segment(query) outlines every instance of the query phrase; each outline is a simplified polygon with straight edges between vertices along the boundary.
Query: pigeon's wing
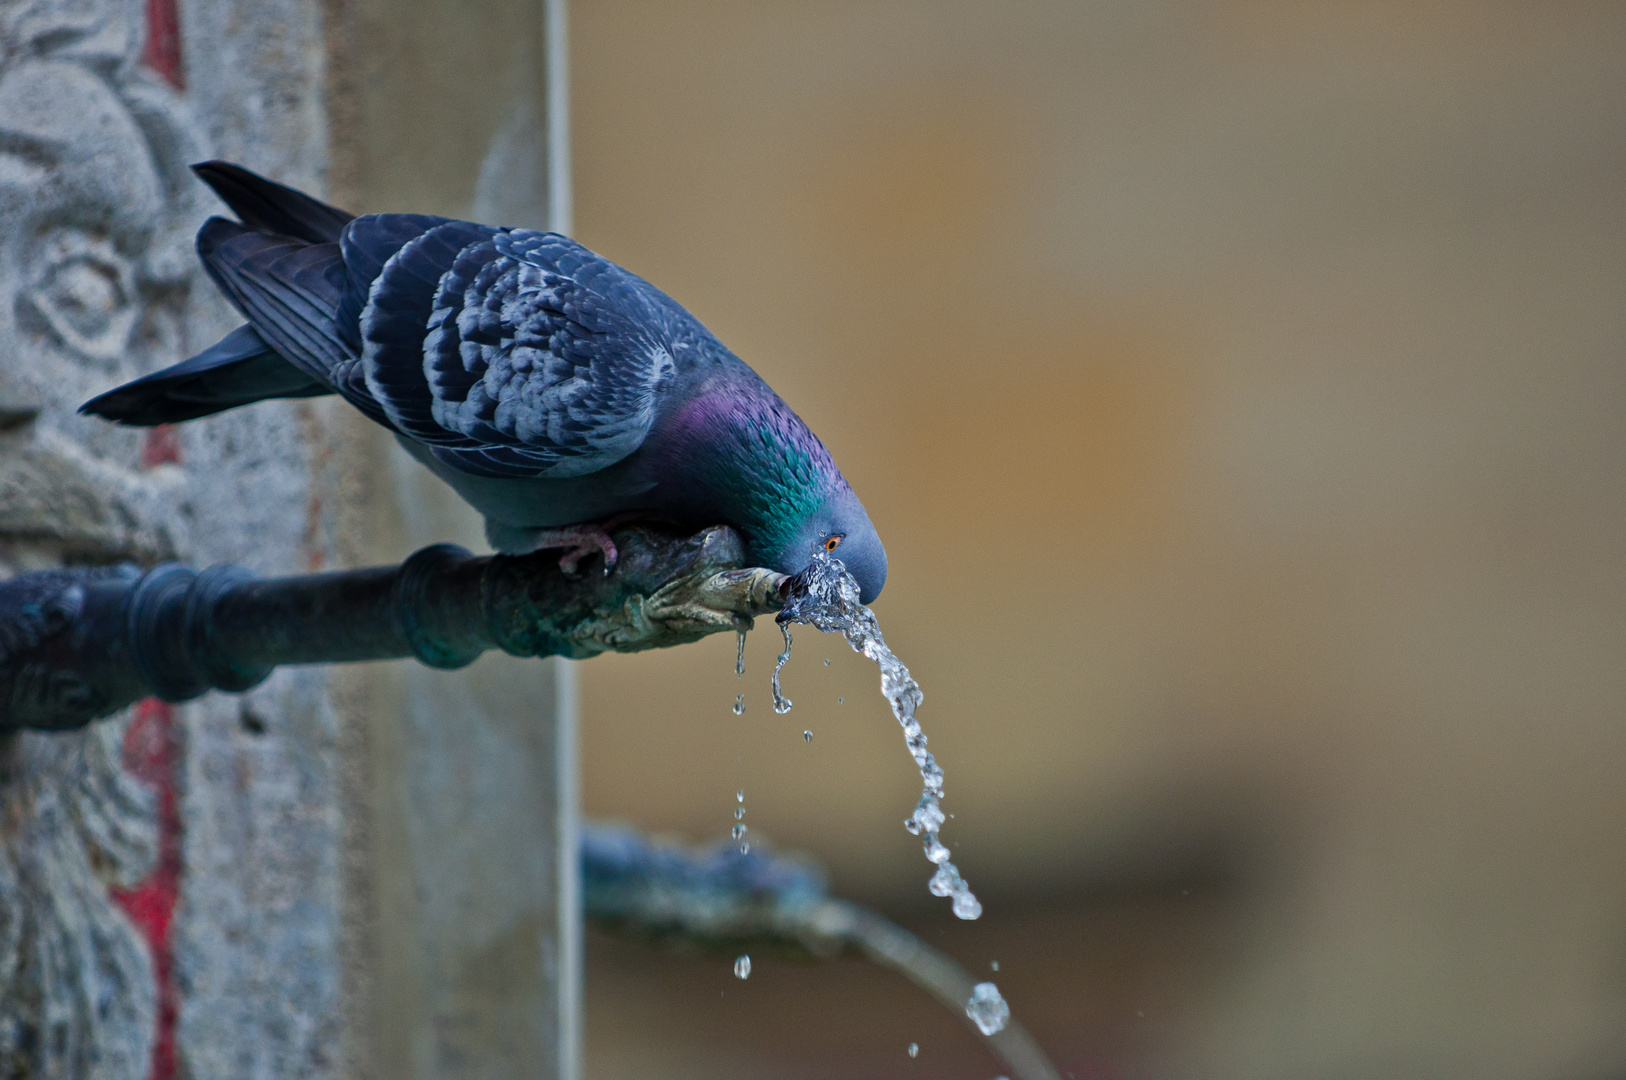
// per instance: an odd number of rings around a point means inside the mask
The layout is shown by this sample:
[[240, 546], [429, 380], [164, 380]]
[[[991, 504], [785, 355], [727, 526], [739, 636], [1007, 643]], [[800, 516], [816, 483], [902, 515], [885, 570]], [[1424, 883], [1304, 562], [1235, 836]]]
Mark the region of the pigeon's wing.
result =
[[208, 219], [197, 235], [197, 250], [207, 272], [267, 345], [316, 382], [327, 382], [332, 370], [347, 358], [348, 351], [334, 321], [347, 282], [337, 243], [310, 244], [294, 238], [257, 231], [240, 223], [217, 217]]
[[78, 411], [134, 426], [152, 426], [186, 421], [267, 399], [318, 396], [333, 393], [332, 389], [282, 358], [250, 325], [245, 325], [190, 359], [115, 388], [83, 404]]
[[275, 233], [314, 244], [338, 241], [343, 228], [355, 215], [326, 204], [304, 193], [277, 183], [232, 163], [213, 160], [195, 164], [191, 168], [238, 216], [243, 224], [258, 231]]
[[208, 220], [197, 235], [197, 250], [207, 272], [270, 349], [316, 383], [331, 388], [374, 419], [389, 425], [386, 412], [371, 392], [365, 377], [358, 320], [362, 310], [401, 249], [449, 226], [461, 228], [465, 244], [496, 231], [428, 215], [372, 215], [346, 223], [337, 241], [315, 243], [216, 217]]
[[[359, 317], [360, 365], [367, 389], [396, 430], [431, 447], [438, 458], [465, 472], [496, 476], [565, 477], [592, 473], [625, 458], [639, 447], [653, 424], [657, 391], [677, 371], [676, 342], [696, 325], [687, 313], [649, 284], [558, 234], [444, 222], [408, 238], [380, 261]], [[367, 247], [363, 233], [389, 225], [362, 218], [346, 228], [345, 261], [351, 263], [350, 246]], [[360, 253], [351, 273], [367, 275]]]

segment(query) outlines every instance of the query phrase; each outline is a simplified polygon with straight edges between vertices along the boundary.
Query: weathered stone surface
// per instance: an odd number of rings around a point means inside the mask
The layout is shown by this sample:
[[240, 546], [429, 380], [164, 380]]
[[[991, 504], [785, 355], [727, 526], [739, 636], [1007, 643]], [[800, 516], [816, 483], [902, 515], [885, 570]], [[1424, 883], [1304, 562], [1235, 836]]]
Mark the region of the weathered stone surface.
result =
[[[555, 748], [556, 666], [494, 657], [456, 676], [403, 666], [345, 676], [316, 668], [282, 669], [251, 693], [139, 713], [138, 732], [157, 733], [135, 776], [123, 718], [76, 735], [20, 736], [8, 747], [0, 798], [0, 1076], [144, 1077], [545, 1076], [568, 1072], [575, 1022], [556, 987], [575, 962], [558, 902], [574, 848], [555, 796], [575, 797]], [[460, 538], [461, 510], [414, 464], [394, 461], [362, 421], [332, 401], [269, 402], [168, 430], [133, 431], [75, 414], [81, 400], [203, 348], [239, 321], [199, 271], [190, 247], [196, 227], [220, 206], [185, 170], [189, 162], [219, 156], [320, 193], [328, 158], [325, 31], [349, 62], [330, 82], [353, 91], [340, 105], [350, 154], [341, 205], [469, 213], [475, 204], [518, 225], [541, 214], [540, 7], [534, 0], [485, 0], [452, 6], [267, 0], [0, 0], [0, 572], [122, 560], [239, 564], [267, 576], [399, 559], [410, 547]], [[100, 963], [42, 983], [41, 951]], [[435, 141], [412, 143], [414, 188], [397, 166], [403, 130]]]
[[[124, 429], [75, 414], [78, 402], [121, 381], [182, 359], [237, 322], [196, 267], [191, 235], [215, 205], [186, 165], [216, 153], [301, 184], [318, 185], [326, 151], [319, 10], [308, 0], [172, 4], [131, 0], [14, 0], [0, 4], [0, 571], [72, 562], [235, 561], [265, 573], [307, 570], [331, 559], [324, 408], [278, 402], [158, 433]], [[246, 701], [208, 701], [157, 717], [166, 750], [138, 781], [125, 771], [122, 719], [77, 734], [19, 736], [5, 747], [0, 793], [0, 1076], [85, 1076], [331, 1076], [338, 1060], [339, 832], [335, 722], [321, 671], [280, 676]], [[174, 880], [151, 888], [153, 852], [168, 843], [177, 851]]]
[[8, 1077], [50, 1077], [116, 1080], [146, 1075], [155, 1028], [155, 988], [148, 950], [124, 914], [109, 899], [110, 888], [133, 885], [151, 869], [158, 843], [151, 797], [120, 765], [123, 721], [68, 735], [32, 735], [0, 741], [0, 1073]]
[[21, 551], [43, 550], [59, 561], [102, 561], [109, 558], [147, 564], [174, 558], [176, 547], [170, 528], [163, 520], [143, 519], [141, 508], [123, 495], [119, 483], [97, 475], [96, 463], [73, 453], [70, 447], [51, 449], [38, 444], [20, 447], [0, 458], [0, 542], [21, 558]]
[[[433, 672], [407, 662], [340, 672], [362, 705], [349, 736], [365, 744], [354, 778], [357, 812], [350, 818], [357, 867], [355, 935], [358, 1017], [372, 1051], [355, 1072], [384, 1079], [574, 1077], [574, 932], [561, 915], [560, 895], [571, 893], [563, 868], [575, 859], [566, 809], [574, 805], [574, 772], [554, 754], [571, 729], [558, 723], [558, 699], [574, 684], [565, 664], [490, 655], [458, 672]], [[346, 118], [333, 150], [343, 200], [352, 210], [414, 210], [544, 228], [551, 221], [546, 192], [536, 188], [544, 173], [542, 87], [543, 4], [537, 0], [339, 0], [332, 39], [342, 49], [336, 114]], [[371, 539], [366, 562], [395, 562], [423, 544], [449, 541], [484, 550], [479, 520], [442, 485], [392, 445], [365, 434], [374, 462], [366, 523], [354, 531]]]

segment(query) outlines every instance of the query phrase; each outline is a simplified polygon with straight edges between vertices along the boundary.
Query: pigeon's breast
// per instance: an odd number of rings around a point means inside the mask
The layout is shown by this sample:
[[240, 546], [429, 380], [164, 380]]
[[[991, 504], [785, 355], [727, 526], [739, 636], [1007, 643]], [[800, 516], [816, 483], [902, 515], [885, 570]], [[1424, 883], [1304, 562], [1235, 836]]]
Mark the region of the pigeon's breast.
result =
[[656, 484], [640, 466], [640, 453], [587, 476], [561, 478], [501, 477], [473, 475], [459, 470], [436, 456], [430, 447], [399, 435], [397, 441], [484, 516], [511, 525], [527, 527], [550, 527], [601, 521], [620, 513], [657, 509]]

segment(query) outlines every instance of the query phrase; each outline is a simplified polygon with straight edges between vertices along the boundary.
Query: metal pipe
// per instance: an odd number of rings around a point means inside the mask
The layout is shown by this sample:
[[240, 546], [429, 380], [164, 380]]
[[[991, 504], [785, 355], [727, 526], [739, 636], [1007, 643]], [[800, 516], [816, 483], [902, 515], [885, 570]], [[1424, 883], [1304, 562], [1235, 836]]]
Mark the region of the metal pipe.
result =
[[171, 563], [143, 572], [133, 567], [67, 569], [25, 574], [0, 583], [0, 734], [23, 729], [59, 730], [80, 727], [147, 696], [182, 702], [214, 688], [238, 693], [260, 683], [276, 666], [413, 657], [435, 668], [460, 668], [491, 648], [522, 656], [560, 655], [580, 659], [606, 651], [630, 652], [691, 642], [709, 633], [749, 628], [755, 616], [777, 610], [787, 578], [766, 569], [744, 567], [744, 546], [733, 531], [719, 525], [686, 538], [638, 526], [614, 534], [621, 555], [613, 572], [566, 576], [553, 553], [478, 557], [452, 544], [423, 548], [398, 566], [260, 580], [239, 567], [215, 566], [200, 572]]
[[874, 910], [828, 895], [820, 871], [805, 859], [772, 854], [759, 842], [746, 854], [726, 842], [710, 848], [691, 848], [653, 841], [625, 827], [599, 825], [583, 830], [581, 850], [586, 916], [601, 928], [625, 937], [683, 944], [726, 955], [760, 944], [822, 957], [853, 948], [875, 962], [898, 971], [972, 1026], [991, 1053], [1007, 1066], [1015, 1080], [1060, 1080], [1058, 1072], [1036, 1040], [1013, 1016], [1000, 1031], [985, 1036], [972, 1023], [965, 1009], [978, 981], [956, 961]]

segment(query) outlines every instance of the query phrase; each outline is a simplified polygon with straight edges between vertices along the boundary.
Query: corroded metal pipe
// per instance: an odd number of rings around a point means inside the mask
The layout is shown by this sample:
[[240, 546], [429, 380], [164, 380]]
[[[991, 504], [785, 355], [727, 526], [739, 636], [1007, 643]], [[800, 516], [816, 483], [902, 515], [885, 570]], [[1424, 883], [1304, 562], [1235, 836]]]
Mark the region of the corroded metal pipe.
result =
[[685, 538], [639, 526], [616, 530], [620, 559], [611, 574], [599, 573], [596, 563], [576, 577], [559, 570], [557, 553], [478, 557], [452, 544], [424, 548], [399, 565], [265, 580], [230, 565], [197, 571], [171, 563], [144, 572], [130, 566], [42, 571], [0, 582], [0, 734], [25, 728], [57, 730], [79, 727], [147, 696], [182, 702], [212, 689], [240, 692], [260, 683], [277, 666], [413, 657], [439, 669], [462, 667], [490, 648], [516, 655], [583, 658], [607, 651], [631, 652], [686, 643], [719, 631], [748, 629], [755, 616], [778, 609], [787, 577], [765, 569], [745, 567], [744, 545], [733, 531], [720, 525]]

